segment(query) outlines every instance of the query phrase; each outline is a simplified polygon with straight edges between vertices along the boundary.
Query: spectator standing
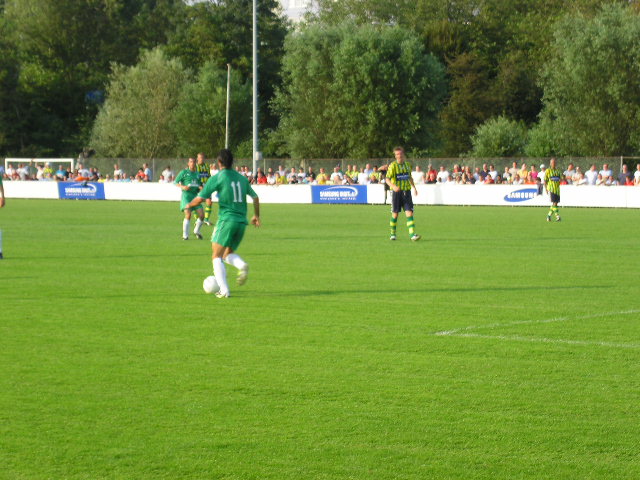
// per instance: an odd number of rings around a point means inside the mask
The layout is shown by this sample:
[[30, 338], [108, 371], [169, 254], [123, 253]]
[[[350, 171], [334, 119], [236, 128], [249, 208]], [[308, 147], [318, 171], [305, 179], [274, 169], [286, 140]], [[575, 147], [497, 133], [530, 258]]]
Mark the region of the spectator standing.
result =
[[576, 174], [576, 171], [573, 163], [569, 163], [568, 167], [567, 168], [564, 172], [564, 176], [568, 183], [572, 183], [574, 175]]
[[326, 185], [329, 179], [328, 175], [326, 173], [324, 168], [320, 168], [319, 173], [316, 178], [317, 184], [320, 185]]
[[142, 167], [146, 178], [147, 179], [143, 181], [149, 182], [152, 181], [153, 177], [152, 171], [148, 163], [144, 163]]
[[491, 176], [495, 183], [498, 175], [498, 173], [495, 169], [494, 165], [490, 165], [489, 168], [488, 174]]
[[117, 176], [117, 178], [121, 178], [124, 172], [123, 171], [119, 166], [118, 164], [114, 164], [113, 169], [114, 167], [113, 176], [114, 180]]
[[510, 184], [512, 179], [512, 176], [510, 172], [510, 168], [507, 166], [505, 166], [504, 172], [502, 176], [503, 180], [503, 183], [508, 184]]
[[622, 164], [622, 169], [619, 175], [618, 176], [618, 184], [621, 185], [627, 185], [627, 180], [631, 178], [632, 178], [632, 174], [629, 172], [628, 167], [626, 164]]
[[596, 185], [596, 182], [598, 178], [598, 172], [595, 164], [592, 164], [589, 170], [584, 175], [587, 181], [588, 186], [589, 185]]
[[514, 176], [519, 173], [516, 160], [512, 164], [511, 168], [508, 169], [510, 176], [510, 177], [512, 180]]
[[437, 183], [437, 176], [438, 172], [434, 169], [432, 165], [430, 164], [426, 173], [426, 183], [428, 184], [432, 184]]
[[443, 165], [439, 166], [439, 171], [437, 175], [436, 179], [438, 183], [447, 183], [449, 179], [450, 175], [449, 173]]
[[527, 178], [529, 174], [526, 163], [523, 162], [519, 171], [518, 172], [519, 177], [524, 180], [527, 179]]
[[604, 163], [603, 166], [602, 170], [599, 172], [605, 180], [609, 177], [613, 175], [613, 171], [610, 169], [609, 164]]
[[411, 174], [412, 177], [415, 185], [424, 185], [426, 180], [424, 172], [421, 169], [421, 167], [417, 165], [414, 170]]
[[330, 180], [333, 185], [341, 185], [343, 182], [344, 176], [340, 170], [338, 166], [336, 166], [335, 168], [334, 166], [334, 170], [330, 177]]
[[636, 172], [634, 172], [634, 183], [636, 186], [640, 186], [640, 164], [639, 162], [636, 166]]
[[173, 183], [174, 179], [175, 179], [175, 175], [173, 171], [170, 166], [171, 165], [167, 165], [163, 172], [162, 172], [160, 181], [164, 183]]

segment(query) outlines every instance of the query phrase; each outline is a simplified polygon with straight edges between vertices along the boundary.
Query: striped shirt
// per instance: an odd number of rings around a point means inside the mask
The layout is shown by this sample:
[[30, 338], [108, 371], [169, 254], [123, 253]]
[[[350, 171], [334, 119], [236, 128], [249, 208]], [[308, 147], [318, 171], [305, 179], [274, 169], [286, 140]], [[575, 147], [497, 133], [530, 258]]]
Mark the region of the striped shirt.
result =
[[410, 191], [412, 187], [410, 182], [411, 176], [412, 167], [410, 163], [405, 160], [401, 165], [397, 161], [393, 161], [389, 166], [386, 176], [392, 183], [398, 186], [401, 190], [406, 191]]
[[197, 171], [202, 184], [204, 185], [207, 181], [210, 176], [210, 170], [209, 166], [205, 163], [201, 164], [196, 164], [196, 171]]
[[562, 178], [563, 174], [561, 170], [557, 168], [548, 168], [545, 173], [544, 183], [545, 183], [548, 192], [560, 195], [560, 182]]

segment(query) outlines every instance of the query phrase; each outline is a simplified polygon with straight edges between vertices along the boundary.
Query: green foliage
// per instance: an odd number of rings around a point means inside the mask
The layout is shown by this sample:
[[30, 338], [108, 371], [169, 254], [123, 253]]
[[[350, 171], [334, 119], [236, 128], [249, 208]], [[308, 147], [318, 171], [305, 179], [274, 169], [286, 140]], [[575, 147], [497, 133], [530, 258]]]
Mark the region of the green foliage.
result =
[[140, 47], [165, 42], [167, 31], [171, 29], [185, 4], [179, 0], [110, 0], [106, 1], [48, 0], [7, 0], [3, 19], [10, 27], [7, 40], [13, 46], [12, 69], [19, 72], [12, 98], [12, 108], [7, 114], [15, 127], [7, 138], [4, 151], [25, 155], [74, 155], [86, 145], [86, 137], [97, 111], [95, 103], [87, 100], [88, 93], [102, 91], [107, 81], [111, 62], [129, 65], [137, 61]]
[[443, 148], [444, 154], [448, 156], [456, 156], [461, 152], [467, 152], [471, 147], [470, 138], [477, 126], [493, 115], [495, 104], [491, 101], [490, 90], [490, 82], [487, 64], [475, 55], [464, 53], [452, 60], [448, 66], [451, 88], [451, 98], [441, 113]]
[[179, 102], [181, 92], [188, 81], [188, 73], [182, 66], [179, 60], [167, 58], [160, 48], [144, 52], [140, 63], [133, 67], [114, 65], [107, 92], [107, 98], [97, 117], [93, 131], [91, 145], [100, 155], [114, 157], [123, 156], [147, 158], [164, 157], [171, 157], [175, 155], [178, 141], [172, 128], [172, 114]]
[[525, 155], [538, 158], [554, 156], [566, 156], [571, 154], [564, 150], [560, 146], [570, 144], [566, 140], [568, 136], [566, 131], [561, 124], [552, 121], [544, 111], [539, 122], [530, 129], [528, 135], [528, 142], [525, 148]]
[[[200, 2], [187, 7], [185, 21], [179, 24], [168, 43], [166, 53], [181, 59], [184, 65], [196, 72], [206, 63], [211, 62], [221, 69], [226, 69], [226, 64], [231, 64], [234, 71], [239, 73], [243, 81], [250, 80], [252, 73], [252, 0], [221, 0], [213, 2]], [[274, 127], [278, 122], [267, 107], [273, 96], [276, 88], [280, 83], [280, 70], [281, 60], [284, 53], [284, 41], [288, 28], [288, 23], [277, 0], [259, 0], [258, 5], [258, 30], [260, 38], [258, 56], [259, 81], [258, 91], [261, 102], [259, 116], [261, 125], [267, 128]]]
[[394, 145], [401, 144], [408, 149], [428, 149], [434, 146], [435, 121], [445, 93], [444, 67], [432, 56], [426, 53], [416, 37], [407, 30], [397, 27], [356, 26], [350, 22], [334, 27], [313, 26], [288, 36], [283, 67], [285, 87], [278, 93], [274, 107], [281, 117], [281, 132], [292, 156], [327, 158], [349, 157], [354, 158], [380, 157], [388, 154]]
[[478, 127], [471, 139], [473, 147], [469, 155], [476, 157], [504, 157], [519, 156], [523, 154], [525, 146], [527, 142], [527, 127], [521, 122], [511, 120], [503, 116], [499, 116], [491, 119]]
[[555, 147], [571, 155], [631, 155], [640, 153], [640, 38], [640, 16], [630, 8], [613, 4], [605, 7], [594, 17], [583, 15], [567, 15], [556, 26], [553, 48], [553, 56], [544, 69], [543, 83], [545, 111], [554, 127], [567, 132]]
[[[185, 84], [177, 107], [173, 113], [173, 128], [178, 143], [177, 155], [183, 157], [194, 156], [196, 151], [211, 154], [225, 147], [225, 134], [227, 83], [227, 71], [218, 69], [213, 63], [206, 63], [202, 68], [195, 82]], [[232, 71], [230, 86], [229, 131], [229, 147], [235, 151], [237, 145], [251, 135], [251, 84], [242, 81], [239, 74]]]

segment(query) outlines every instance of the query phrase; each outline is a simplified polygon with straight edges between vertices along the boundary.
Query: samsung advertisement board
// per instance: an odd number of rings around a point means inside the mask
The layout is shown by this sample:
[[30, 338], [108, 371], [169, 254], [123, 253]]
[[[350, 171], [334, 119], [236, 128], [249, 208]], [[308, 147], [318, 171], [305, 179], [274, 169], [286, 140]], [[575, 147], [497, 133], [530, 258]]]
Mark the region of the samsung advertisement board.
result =
[[367, 196], [367, 185], [311, 185], [312, 195], [312, 203], [317, 204], [366, 204], [368, 199]]
[[94, 200], [105, 200], [104, 184], [95, 182], [58, 182], [59, 199], [71, 199]]

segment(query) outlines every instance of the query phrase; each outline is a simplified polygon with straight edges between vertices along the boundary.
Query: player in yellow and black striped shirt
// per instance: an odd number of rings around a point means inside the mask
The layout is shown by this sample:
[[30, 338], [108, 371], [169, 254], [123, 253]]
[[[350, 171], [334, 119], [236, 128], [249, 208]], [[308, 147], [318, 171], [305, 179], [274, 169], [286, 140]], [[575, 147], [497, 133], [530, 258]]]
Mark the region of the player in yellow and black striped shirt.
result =
[[415, 234], [413, 212], [414, 207], [411, 194], [411, 188], [417, 196], [417, 190], [413, 181], [411, 174], [412, 167], [410, 163], [405, 161], [404, 151], [402, 147], [396, 147], [394, 150], [395, 161], [390, 164], [386, 174], [385, 181], [392, 191], [392, 217], [390, 221], [390, 227], [391, 231], [390, 240], [396, 240], [396, 231], [398, 215], [401, 209], [404, 209], [407, 220], [407, 226], [409, 230], [410, 240], [415, 241], [419, 240], [422, 236]]
[[[205, 155], [202, 153], [198, 153], [197, 156], [196, 170], [197, 170], [199, 177], [203, 186], [206, 184], [211, 175], [210, 172], [210, 166], [206, 163], [205, 159]], [[212, 209], [212, 202], [211, 198], [206, 199], [204, 218], [204, 224], [211, 225], [210, 217]]]
[[556, 158], [551, 158], [549, 168], [545, 171], [544, 184], [546, 189], [550, 196], [551, 206], [546, 219], [549, 223], [551, 220], [551, 215], [555, 213], [556, 221], [560, 221], [561, 219], [559, 212], [558, 204], [560, 201], [560, 181], [562, 180], [563, 174], [562, 170], [557, 167], [556, 162], [557, 164]]

